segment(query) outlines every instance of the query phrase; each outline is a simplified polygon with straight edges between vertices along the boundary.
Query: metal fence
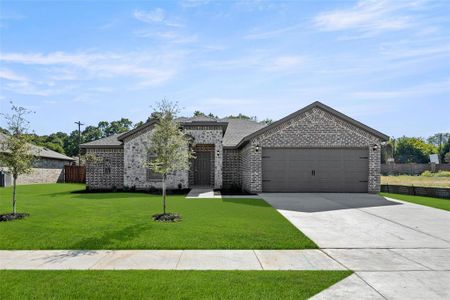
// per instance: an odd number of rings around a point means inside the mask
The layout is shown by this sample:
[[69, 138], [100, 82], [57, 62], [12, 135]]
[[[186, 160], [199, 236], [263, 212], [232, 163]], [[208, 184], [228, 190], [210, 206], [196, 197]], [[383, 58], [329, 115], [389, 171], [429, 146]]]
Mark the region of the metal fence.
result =
[[446, 188], [424, 187], [411, 186], [395, 185], [381, 185], [381, 192], [410, 195], [421, 196], [441, 198], [446, 199], [450, 199], [450, 188]]

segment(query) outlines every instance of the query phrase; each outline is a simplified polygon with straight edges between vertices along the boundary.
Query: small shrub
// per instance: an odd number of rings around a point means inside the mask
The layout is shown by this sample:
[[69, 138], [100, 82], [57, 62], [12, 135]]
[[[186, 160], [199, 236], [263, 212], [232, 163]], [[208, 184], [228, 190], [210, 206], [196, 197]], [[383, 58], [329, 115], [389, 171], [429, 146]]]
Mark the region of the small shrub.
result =
[[433, 172], [432, 174], [431, 172], [427, 170], [428, 171], [424, 171], [421, 175], [421, 176], [428, 177], [432, 177], [433, 176]]
[[436, 173], [432, 173], [429, 171], [424, 171], [421, 175], [421, 176], [428, 177], [450, 177], [450, 171], [439, 171]]

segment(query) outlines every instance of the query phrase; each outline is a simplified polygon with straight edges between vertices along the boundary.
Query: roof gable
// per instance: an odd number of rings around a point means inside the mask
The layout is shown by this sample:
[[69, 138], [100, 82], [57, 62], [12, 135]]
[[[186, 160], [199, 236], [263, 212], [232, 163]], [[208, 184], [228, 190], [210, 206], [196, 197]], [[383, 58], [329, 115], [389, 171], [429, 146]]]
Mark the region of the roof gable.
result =
[[[30, 150], [32, 154], [39, 157], [46, 158], [61, 160], [72, 161], [75, 159], [73, 158], [47, 148], [28, 143], [31, 149]], [[0, 144], [5, 142], [7, 138], [6, 134], [0, 133]], [[2, 150], [0, 146], [0, 151]]]
[[363, 130], [380, 139], [384, 141], [388, 140], [389, 138], [388, 136], [360, 122], [353, 119], [318, 101], [316, 101], [305, 107], [277, 121], [245, 137], [237, 146], [240, 146], [246, 142], [262, 134], [265, 132], [277, 127], [283, 123], [288, 121], [316, 107], [317, 107], [331, 114], [336, 117], [341, 119]]

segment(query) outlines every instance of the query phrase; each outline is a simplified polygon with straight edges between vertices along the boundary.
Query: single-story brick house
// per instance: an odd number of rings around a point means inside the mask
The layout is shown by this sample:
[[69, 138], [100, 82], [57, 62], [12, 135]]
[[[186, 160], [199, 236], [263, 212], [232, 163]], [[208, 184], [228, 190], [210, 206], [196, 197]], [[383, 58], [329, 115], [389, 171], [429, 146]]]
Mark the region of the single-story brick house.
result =
[[[190, 171], [178, 172], [168, 177], [168, 187], [173, 189], [197, 186], [208, 186], [219, 189], [241, 189], [252, 193], [263, 192], [367, 192], [374, 193], [380, 191], [380, 172], [381, 142], [388, 140], [387, 136], [319, 102], [315, 102], [295, 112], [278, 121], [266, 126], [251, 120], [235, 119], [217, 119], [204, 117], [180, 118], [180, 125], [186, 133], [192, 137], [192, 144], [196, 158], [192, 162]], [[155, 121], [150, 121], [124, 134], [116, 135], [80, 145], [89, 154], [93, 154], [98, 158], [87, 163], [87, 172], [86, 177], [88, 189], [142, 189], [161, 188], [160, 178], [144, 167], [142, 162], [149, 158], [147, 151], [148, 138], [154, 127]]]
[[[34, 162], [32, 170], [29, 174], [20, 175], [17, 180], [17, 184], [53, 183], [64, 182], [64, 166], [72, 164], [74, 162], [74, 158], [65, 155], [46, 148], [30, 144], [32, 153], [36, 156], [36, 160]], [[8, 186], [12, 185], [12, 176], [6, 167], [2, 166], [0, 161], [0, 187]], [[6, 139], [8, 137], [4, 134], [0, 133], [0, 152], [3, 147], [1, 145]]]

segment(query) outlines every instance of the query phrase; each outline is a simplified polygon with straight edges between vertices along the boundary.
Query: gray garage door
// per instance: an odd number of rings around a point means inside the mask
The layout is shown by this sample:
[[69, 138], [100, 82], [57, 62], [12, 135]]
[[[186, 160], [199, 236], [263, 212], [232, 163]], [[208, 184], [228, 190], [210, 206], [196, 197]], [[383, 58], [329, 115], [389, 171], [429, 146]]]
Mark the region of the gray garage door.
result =
[[263, 148], [262, 170], [263, 172], [263, 192], [368, 192], [368, 149], [310, 149], [288, 148]]

